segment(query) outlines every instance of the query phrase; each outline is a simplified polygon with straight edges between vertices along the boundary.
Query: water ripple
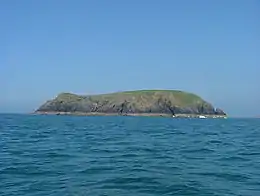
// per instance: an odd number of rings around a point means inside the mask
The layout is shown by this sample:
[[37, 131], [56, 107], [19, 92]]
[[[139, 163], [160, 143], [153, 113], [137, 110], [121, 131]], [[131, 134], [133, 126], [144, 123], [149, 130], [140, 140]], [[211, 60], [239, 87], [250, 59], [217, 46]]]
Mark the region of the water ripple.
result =
[[86, 117], [52, 116], [12, 115], [0, 115], [0, 196], [6, 196], [19, 195], [34, 196], [93, 195], [125, 195], [148, 196], [152, 195], [215, 196], [260, 196], [260, 121], [256, 119], [207, 119], [203, 120], [135, 117]]

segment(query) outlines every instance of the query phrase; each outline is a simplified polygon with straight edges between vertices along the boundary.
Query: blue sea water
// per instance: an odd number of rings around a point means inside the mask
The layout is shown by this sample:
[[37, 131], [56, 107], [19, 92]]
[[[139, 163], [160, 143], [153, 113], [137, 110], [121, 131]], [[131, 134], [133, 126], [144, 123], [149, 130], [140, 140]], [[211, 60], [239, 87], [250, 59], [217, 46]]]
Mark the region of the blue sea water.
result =
[[260, 119], [177, 119], [158, 117], [92, 117], [17, 115], [0, 115], [0, 196], [20, 195], [27, 196], [68, 196], [72, 195], [79, 196], [83, 195], [100, 196], [154, 196], [167, 195], [190, 196], [260, 196]]

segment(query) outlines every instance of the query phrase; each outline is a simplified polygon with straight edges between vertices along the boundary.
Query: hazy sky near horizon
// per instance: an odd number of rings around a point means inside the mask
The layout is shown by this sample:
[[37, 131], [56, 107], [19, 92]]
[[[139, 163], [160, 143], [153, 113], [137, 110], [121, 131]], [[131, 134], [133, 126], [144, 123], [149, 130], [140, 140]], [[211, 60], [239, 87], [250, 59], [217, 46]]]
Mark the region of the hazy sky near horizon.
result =
[[193, 1], [189, 0], [130, 0], [126, 1], [118, 0], [47, 0], [43, 1], [23, 0], [2, 0], [0, 4], [0, 19], [1, 23], [0, 40], [0, 112], [29, 112], [34, 110], [47, 99], [52, 98], [60, 92], [70, 92], [84, 94], [101, 93], [126, 90], [145, 89], [178, 89], [195, 93], [232, 115], [239, 116], [249, 116], [260, 115], [260, 0], [220, 0], [216, 1], [200, 0]]

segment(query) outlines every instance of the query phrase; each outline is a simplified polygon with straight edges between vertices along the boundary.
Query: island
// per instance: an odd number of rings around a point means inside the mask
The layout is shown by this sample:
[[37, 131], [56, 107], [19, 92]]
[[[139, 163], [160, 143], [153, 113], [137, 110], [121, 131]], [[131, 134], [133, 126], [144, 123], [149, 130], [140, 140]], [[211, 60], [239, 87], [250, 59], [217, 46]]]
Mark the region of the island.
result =
[[147, 116], [159, 116], [182, 117], [204, 117], [202, 118], [211, 117], [215, 118], [222, 117], [227, 117], [226, 113], [221, 109], [213, 107], [214, 106], [197, 95], [192, 93], [176, 90], [138, 90], [136, 91], [128, 91], [105, 94], [89, 95], [78, 95], [71, 93], [61, 93], [53, 99], [46, 102], [37, 109], [34, 113], [39, 114], [73, 115], [102, 115]]

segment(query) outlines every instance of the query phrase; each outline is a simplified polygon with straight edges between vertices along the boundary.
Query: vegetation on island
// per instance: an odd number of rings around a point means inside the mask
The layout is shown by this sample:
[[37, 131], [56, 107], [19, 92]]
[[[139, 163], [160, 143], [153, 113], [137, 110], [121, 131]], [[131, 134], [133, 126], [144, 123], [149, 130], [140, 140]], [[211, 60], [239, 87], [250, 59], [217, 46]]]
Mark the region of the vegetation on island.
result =
[[36, 113], [46, 113], [69, 114], [78, 114], [89, 115], [94, 114], [115, 115], [169, 115], [173, 116], [184, 115], [207, 115], [224, 116], [226, 115], [224, 111], [220, 109], [215, 109], [213, 105], [204, 100], [200, 97], [192, 93], [174, 90], [140, 90], [136, 91], [129, 91], [106, 94], [82, 96], [70, 93], [61, 93], [55, 98], [46, 102], [36, 110]]

